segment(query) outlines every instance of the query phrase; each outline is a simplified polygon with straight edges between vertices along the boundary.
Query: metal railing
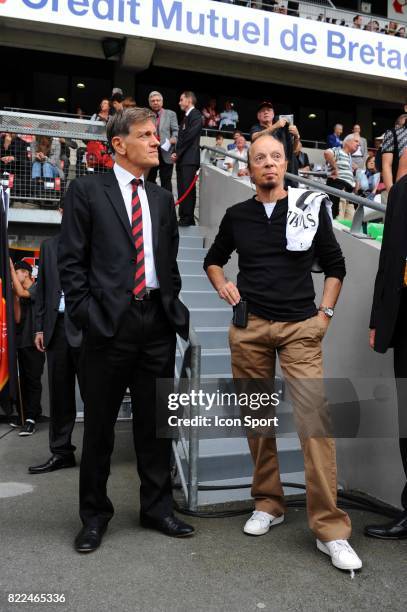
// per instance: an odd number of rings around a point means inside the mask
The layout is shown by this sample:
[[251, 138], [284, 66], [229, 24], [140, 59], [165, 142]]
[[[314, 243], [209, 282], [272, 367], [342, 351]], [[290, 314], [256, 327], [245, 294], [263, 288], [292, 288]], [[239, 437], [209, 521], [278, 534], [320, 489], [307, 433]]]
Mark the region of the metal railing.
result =
[[58, 208], [65, 193], [70, 180], [78, 176], [106, 172], [112, 168], [113, 162], [107, 148], [106, 127], [104, 123], [74, 118], [8, 111], [0, 111], [0, 182], [5, 188], [9, 187], [11, 204], [35, 205], [41, 208]]
[[[187, 428], [188, 434], [188, 440], [183, 426], [179, 426], [179, 443], [182, 449], [183, 458], [187, 465], [188, 477], [186, 477], [177, 441], [173, 440], [172, 446], [178, 473], [189, 511], [196, 511], [198, 506], [198, 471], [199, 449], [199, 435], [197, 426], [192, 426]], [[190, 324], [189, 334], [187, 344], [183, 344], [182, 340], [177, 335], [177, 344], [181, 357], [181, 364], [177, 378], [177, 391], [190, 394], [192, 390], [198, 392], [200, 388], [201, 370], [201, 346], [197, 334]], [[189, 419], [199, 415], [199, 406], [191, 404], [185, 408], [189, 411]]]
[[[322, 191], [330, 195], [336, 196], [353, 204], [357, 205], [350, 230], [349, 230], [352, 235], [359, 238], [370, 239], [370, 237], [363, 233], [364, 213], [364, 206], [381, 213], [385, 213], [386, 207], [382, 204], [357, 195], [340, 190], [317, 181], [306, 178], [300, 175], [296, 175], [286, 172], [285, 177], [294, 182], [303, 184], [315, 191]], [[202, 155], [200, 163], [213, 164], [210, 153], [220, 155], [225, 153], [225, 150], [205, 145], [201, 147]], [[235, 160], [231, 176], [238, 179], [239, 162], [246, 161], [243, 157], [235, 154], [231, 151], [226, 151], [227, 156]]]

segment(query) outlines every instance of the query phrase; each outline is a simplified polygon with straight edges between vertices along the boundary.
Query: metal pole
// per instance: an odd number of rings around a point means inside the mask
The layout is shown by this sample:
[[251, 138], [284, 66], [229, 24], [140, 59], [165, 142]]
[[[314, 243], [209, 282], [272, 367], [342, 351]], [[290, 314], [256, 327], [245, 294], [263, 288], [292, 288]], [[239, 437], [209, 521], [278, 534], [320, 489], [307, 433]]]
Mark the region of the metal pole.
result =
[[[196, 511], [198, 506], [198, 471], [199, 449], [199, 430], [197, 425], [190, 428], [189, 450], [188, 473], [188, 509], [191, 511]], [[201, 349], [199, 343], [195, 339], [195, 333], [190, 329], [191, 353], [191, 390], [199, 391], [201, 366]], [[190, 405], [190, 417], [199, 416], [199, 406]]]

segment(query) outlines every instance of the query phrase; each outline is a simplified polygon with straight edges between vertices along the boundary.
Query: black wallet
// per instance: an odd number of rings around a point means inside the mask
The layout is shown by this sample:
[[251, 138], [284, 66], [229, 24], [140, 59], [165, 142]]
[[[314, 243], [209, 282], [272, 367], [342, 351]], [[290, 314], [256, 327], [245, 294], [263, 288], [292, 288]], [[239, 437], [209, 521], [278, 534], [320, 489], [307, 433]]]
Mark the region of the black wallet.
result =
[[237, 305], [233, 307], [233, 315], [232, 322], [234, 326], [241, 328], [246, 328], [248, 321], [248, 304], [246, 300], [241, 300]]

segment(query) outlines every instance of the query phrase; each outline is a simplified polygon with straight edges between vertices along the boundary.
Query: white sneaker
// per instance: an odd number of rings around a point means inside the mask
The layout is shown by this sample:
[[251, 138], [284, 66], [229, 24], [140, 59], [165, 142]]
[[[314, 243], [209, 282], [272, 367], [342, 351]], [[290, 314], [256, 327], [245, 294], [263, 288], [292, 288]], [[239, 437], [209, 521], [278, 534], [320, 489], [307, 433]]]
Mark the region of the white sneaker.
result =
[[322, 542], [317, 539], [316, 541], [318, 550], [330, 556], [333, 565], [339, 569], [344, 570], [348, 570], [350, 571], [360, 569], [362, 566], [362, 562], [350, 545], [347, 540], [335, 540], [326, 542]]
[[284, 521], [284, 515], [276, 517], [266, 512], [262, 511], [254, 511], [252, 515], [249, 520], [245, 524], [243, 530], [246, 534], [253, 535], [257, 536], [266, 534], [269, 531], [270, 527], [280, 524]]

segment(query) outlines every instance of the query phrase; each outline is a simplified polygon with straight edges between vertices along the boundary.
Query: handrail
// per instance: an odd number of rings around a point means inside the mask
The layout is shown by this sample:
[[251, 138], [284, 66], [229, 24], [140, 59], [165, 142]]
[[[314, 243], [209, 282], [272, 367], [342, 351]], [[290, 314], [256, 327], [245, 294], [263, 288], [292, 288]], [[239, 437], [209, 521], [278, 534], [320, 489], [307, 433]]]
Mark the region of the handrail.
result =
[[[186, 481], [176, 444], [173, 440], [173, 449], [184, 493], [187, 499], [188, 507], [189, 511], [196, 511], [198, 506], [198, 470], [199, 448], [199, 432], [198, 427], [192, 426], [189, 429], [189, 442], [187, 450], [184, 441], [181, 436], [181, 441], [185, 457], [188, 463], [188, 480]], [[201, 369], [201, 345], [198, 336], [190, 323], [187, 348], [184, 349], [180, 341], [178, 341], [178, 345], [182, 358], [182, 362], [179, 374], [180, 381], [185, 374], [190, 382], [190, 391], [194, 390], [198, 392], [200, 387]], [[190, 413], [190, 419], [199, 415], [199, 407], [193, 404], [189, 405]]]
[[[316, 191], [323, 192], [346, 200], [358, 206], [355, 212], [350, 230], [351, 234], [359, 238], [363, 238], [368, 239], [369, 237], [362, 233], [362, 227], [364, 216], [364, 206], [380, 212], [385, 212], [387, 208], [383, 205], [357, 195], [346, 192], [310, 179], [287, 172], [284, 177], [290, 180], [305, 185]], [[236, 173], [234, 174], [238, 161], [247, 161], [247, 158], [241, 157], [231, 152], [227, 152], [227, 156], [235, 160], [235, 162], [232, 174], [233, 178], [238, 178]], [[204, 145], [200, 147], [203, 150], [223, 154], [225, 150]], [[210, 161], [203, 155], [202, 163], [207, 163]]]

